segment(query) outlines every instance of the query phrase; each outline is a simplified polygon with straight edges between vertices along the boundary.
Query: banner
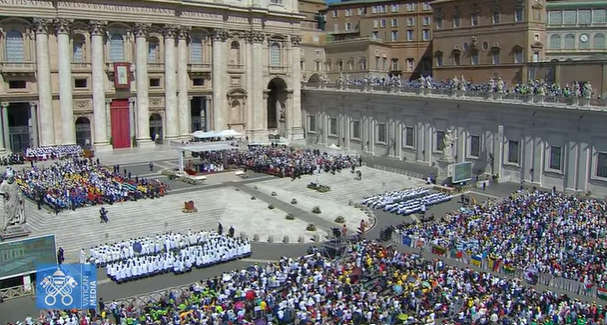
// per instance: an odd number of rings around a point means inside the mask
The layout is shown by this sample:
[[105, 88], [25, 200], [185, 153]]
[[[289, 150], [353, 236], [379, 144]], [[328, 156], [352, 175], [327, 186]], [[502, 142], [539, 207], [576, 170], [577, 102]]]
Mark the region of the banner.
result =
[[598, 289], [597, 287], [597, 294], [598, 298], [603, 300], [607, 300], [607, 288], [603, 288], [599, 287]]
[[481, 256], [477, 255], [475, 255], [471, 257], [470, 264], [477, 267], [481, 267], [482, 262], [481, 264], [482, 259]]
[[38, 308], [45, 310], [53, 309], [57, 310], [82, 309], [95, 309], [97, 304], [97, 271], [95, 266], [91, 264], [62, 264], [60, 265], [46, 265], [38, 266], [36, 270], [36, 304]]
[[444, 255], [446, 253], [446, 249], [440, 246], [436, 245], [432, 247], [432, 253], [435, 254], [440, 255]]
[[412, 241], [411, 237], [407, 236], [404, 236], [403, 234], [402, 239], [402, 245], [409, 247], [411, 247], [412, 243]]
[[505, 273], [510, 275], [514, 274], [515, 270], [513, 266], [509, 264], [505, 264], [504, 267], [504, 269]]
[[496, 272], [498, 271], [501, 264], [501, 260], [496, 258], [497, 257], [490, 257], [492, 256], [488, 257], [488, 266], [492, 271]]

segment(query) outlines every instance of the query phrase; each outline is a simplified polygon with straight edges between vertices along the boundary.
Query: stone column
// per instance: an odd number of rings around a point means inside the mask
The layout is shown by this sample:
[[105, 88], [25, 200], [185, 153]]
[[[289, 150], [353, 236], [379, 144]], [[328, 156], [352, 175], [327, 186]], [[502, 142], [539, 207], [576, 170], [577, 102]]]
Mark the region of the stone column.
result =
[[105, 86], [106, 78], [104, 56], [104, 41], [105, 27], [108, 23], [104, 21], [90, 21], [91, 48], [91, 57], [93, 110], [94, 128], [94, 147], [96, 151], [113, 149], [109, 144], [107, 128], [108, 123], [105, 98]]
[[213, 105], [212, 100], [212, 96], [205, 96], [205, 127], [206, 131], [210, 131], [211, 129], [211, 124], [213, 116], [213, 112], [212, 109]]
[[8, 117], [7, 111], [9, 103], [2, 103], [0, 106], [0, 113], [2, 132], [0, 132], [0, 154], [5, 154], [7, 150], [6, 151], [6, 147], [10, 147], [10, 144], [5, 144], [8, 139], [6, 135], [8, 130], [8, 121], [7, 117]]
[[189, 80], [188, 70], [187, 66], [188, 62], [188, 36], [189, 29], [182, 26], [179, 30], [178, 36], [177, 53], [177, 83], [178, 87], [177, 91], [178, 95], [177, 102], [178, 100], [179, 130], [179, 134], [181, 138], [190, 140], [191, 130], [191, 126], [192, 124], [191, 119], [190, 100], [188, 96]]
[[129, 120], [130, 136], [132, 140], [134, 136], [135, 138], [137, 138], [136, 128], [136, 124], [135, 122], [137, 118], [136, 111], [136, 99], [135, 97], [131, 97], [130, 99], [129, 97]]
[[168, 25], [163, 28], [165, 51], [164, 50], [165, 66], [165, 110], [167, 130], [165, 138], [168, 140], [175, 140], [179, 135], [180, 118], [177, 106], [177, 91], [176, 68], [176, 49], [175, 38], [178, 31], [177, 26]]
[[213, 55], [212, 70], [213, 103], [213, 121], [212, 130], [219, 132], [227, 128], [227, 124], [225, 122], [224, 103], [226, 100], [224, 86], [225, 81], [224, 78], [227, 68], [225, 62], [225, 55], [227, 55], [225, 48], [226, 41], [228, 37], [228, 31], [223, 29], [217, 29], [213, 31], [213, 40], [212, 51]]
[[58, 19], [55, 24], [58, 42], [59, 83], [60, 91], [60, 100], [62, 135], [62, 144], [76, 144], [75, 127], [73, 112], [72, 74], [71, 69], [70, 31], [72, 20], [66, 19]]
[[149, 113], [149, 84], [147, 67], [148, 61], [148, 51], [149, 51], [147, 38], [148, 34], [149, 24], [138, 23], [135, 27], [136, 49], [136, 76], [137, 98], [137, 140], [138, 146], [147, 146], [155, 144], [151, 140], [150, 136]]
[[244, 56], [246, 72], [246, 88], [249, 95], [246, 100], [247, 100], [246, 107], [247, 107], [246, 118], [246, 136], [250, 139], [254, 139], [255, 123], [255, 114], [256, 116], [255, 107], [253, 101], [252, 92], [254, 89], [252, 66], [255, 63], [252, 59], [252, 39], [249, 35], [245, 35], [245, 41]]
[[292, 78], [293, 100], [292, 111], [287, 113], [293, 117], [289, 120], [293, 121], [291, 127], [292, 136], [291, 140], [296, 141], [303, 141], [304, 137], [301, 104], [301, 51], [300, 44], [303, 38], [299, 35], [291, 35], [293, 66]]
[[32, 129], [31, 140], [32, 138], [32, 143], [31, 145], [35, 146], [39, 146], [39, 140], [38, 127], [37, 129], [38, 123], [38, 112], [37, 107], [38, 103], [34, 101], [33, 101], [29, 103], [30, 105], [30, 122]]
[[253, 111], [252, 125], [251, 128], [253, 133], [252, 142], [264, 142], [268, 141], [265, 123], [267, 111], [267, 101], [268, 95], [266, 90], [268, 86], [264, 83], [263, 76], [263, 50], [262, 46], [265, 36], [261, 31], [252, 31], [246, 34], [247, 42], [251, 44], [250, 66], [251, 80], [251, 89], [249, 89], [249, 109]]
[[[110, 121], [111, 122], [111, 107], [112, 99], [105, 98], [105, 107], [104, 111], [106, 120]], [[107, 134], [111, 137], [112, 137], [112, 133], [111, 124], [112, 123], [107, 123], [104, 128], [106, 133]], [[113, 149], [113, 144], [111, 144], [110, 145]]]
[[53, 114], [51, 81], [51, 75], [48, 40], [48, 33], [50, 25], [53, 22], [49, 19], [35, 18], [34, 23], [36, 30], [36, 53], [37, 75], [37, 82], [40, 110], [40, 118], [44, 125], [41, 126], [41, 146], [50, 146], [55, 145], [54, 118]]

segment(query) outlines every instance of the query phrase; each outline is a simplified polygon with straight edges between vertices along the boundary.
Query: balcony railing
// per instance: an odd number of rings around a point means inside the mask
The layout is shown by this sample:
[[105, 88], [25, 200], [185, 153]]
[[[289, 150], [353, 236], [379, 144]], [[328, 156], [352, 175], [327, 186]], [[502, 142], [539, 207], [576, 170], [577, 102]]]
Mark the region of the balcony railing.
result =
[[35, 63], [33, 62], [0, 62], [0, 69], [2, 73], [35, 73], [36, 67]]
[[77, 62], [73, 62], [72, 61], [71, 66], [72, 71], [82, 71], [86, 72], [91, 71], [91, 64], [89, 63]]
[[228, 71], [244, 71], [245, 69], [245, 65], [241, 64], [228, 64]]
[[191, 72], [210, 72], [212, 69], [211, 64], [203, 63], [189, 63], [188, 66], [188, 70]]
[[601, 106], [603, 110], [607, 103], [604, 99], [577, 97], [563, 97], [559, 96], [523, 94], [508, 92], [488, 92], [468, 91], [407, 87], [368, 85], [358, 85], [334, 84], [323, 82], [309, 82], [301, 86], [306, 89], [316, 89], [326, 91], [334, 91], [356, 93], [363, 93], [386, 94], [397, 96], [435, 98], [453, 100], [476, 101], [539, 106], [549, 107], [582, 109], [586, 108], [591, 110]]
[[285, 73], [287, 69], [287, 67], [283, 66], [270, 66], [269, 69], [270, 73]]
[[163, 72], [164, 70], [164, 63], [160, 63], [154, 62], [152, 63], [148, 63], [148, 71]]
[[352, 29], [336, 30], [326, 32], [329, 34], [346, 34], [359, 33], [359, 29], [357, 28], [350, 28]]

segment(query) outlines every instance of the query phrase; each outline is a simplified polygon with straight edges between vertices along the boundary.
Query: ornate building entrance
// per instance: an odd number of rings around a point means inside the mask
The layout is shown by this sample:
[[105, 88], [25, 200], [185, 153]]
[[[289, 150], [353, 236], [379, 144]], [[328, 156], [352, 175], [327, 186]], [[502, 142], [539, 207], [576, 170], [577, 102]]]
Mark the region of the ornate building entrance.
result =
[[285, 81], [279, 78], [273, 78], [268, 85], [269, 92], [267, 106], [267, 128], [270, 134], [275, 136], [286, 137], [286, 110], [287, 88]]

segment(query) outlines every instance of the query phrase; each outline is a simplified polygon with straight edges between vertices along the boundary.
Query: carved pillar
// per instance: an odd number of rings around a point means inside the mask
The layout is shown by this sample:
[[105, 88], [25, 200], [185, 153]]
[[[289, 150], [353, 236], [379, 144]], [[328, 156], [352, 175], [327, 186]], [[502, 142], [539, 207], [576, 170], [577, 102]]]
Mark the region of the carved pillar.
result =
[[262, 45], [265, 39], [265, 35], [259, 31], [251, 31], [246, 34], [246, 41], [251, 44], [250, 66], [252, 87], [249, 91], [248, 101], [250, 100], [248, 107], [253, 112], [252, 125], [250, 126], [253, 135], [251, 141], [256, 142], [267, 142], [266, 124], [267, 104], [267, 86], [263, 79], [263, 50]]
[[8, 125], [8, 107], [9, 103], [2, 103], [0, 106], [0, 114], [2, 125], [2, 132], [0, 132], [0, 154], [2, 153], [6, 153], [6, 148], [10, 148], [9, 134]]
[[91, 21], [89, 26], [91, 38], [91, 56], [93, 111], [94, 137], [94, 146], [95, 150], [105, 150], [112, 149], [109, 144], [108, 131], [108, 122], [105, 98], [105, 82], [106, 78], [104, 56], [104, 41], [105, 27], [108, 23], [104, 21]]
[[148, 53], [149, 51], [147, 38], [148, 34], [149, 24], [138, 23], [135, 27], [136, 51], [136, 75], [137, 97], [137, 137], [138, 146], [144, 146], [153, 144], [150, 137], [149, 110], [149, 83], [147, 67], [148, 63]]
[[225, 50], [226, 46], [226, 41], [229, 35], [227, 30], [221, 29], [217, 29], [213, 31], [213, 46], [212, 50], [213, 54], [212, 71], [213, 103], [213, 122], [212, 129], [218, 132], [227, 128], [227, 125], [225, 121], [225, 116], [224, 104], [226, 101], [225, 89], [224, 88], [225, 84], [226, 68], [227, 70], [225, 57], [227, 54]]
[[31, 145], [35, 146], [39, 146], [38, 122], [38, 111], [37, 109], [38, 103], [34, 101], [33, 101], [29, 103], [30, 105], [30, 124], [29, 122], [32, 131], [31, 136], [32, 141]]
[[245, 62], [244, 62], [246, 69], [246, 89], [248, 93], [246, 107], [247, 107], [245, 119], [246, 123], [246, 136], [250, 139], [254, 139], [255, 127], [255, 117], [256, 113], [255, 111], [256, 107], [253, 103], [253, 91], [255, 87], [253, 79], [253, 64], [256, 64], [252, 59], [252, 38], [249, 33], [245, 33], [245, 40], [244, 55], [243, 55]]
[[292, 68], [292, 82], [293, 98], [291, 107], [291, 111], [287, 113], [288, 120], [291, 121], [290, 128], [292, 136], [291, 135], [291, 140], [298, 141], [303, 141], [304, 137], [303, 128], [303, 124], [301, 106], [301, 51], [300, 44], [303, 38], [299, 35], [293, 35], [291, 37], [293, 65]]
[[165, 47], [165, 109], [167, 130], [166, 131], [166, 139], [173, 140], [179, 136], [180, 117], [177, 108], [177, 91], [176, 68], [176, 48], [175, 39], [178, 32], [178, 26], [170, 25], [165, 26], [163, 31]]
[[70, 31], [73, 20], [67, 19], [57, 19], [55, 24], [58, 42], [59, 83], [60, 91], [60, 102], [62, 134], [62, 144], [76, 144], [75, 125], [73, 111], [73, 103], [71, 62]]
[[48, 36], [49, 28], [53, 21], [49, 19], [35, 18], [34, 22], [36, 34], [37, 83], [40, 109], [40, 119], [44, 125], [41, 128], [41, 146], [50, 146], [55, 145], [54, 118], [52, 102], [51, 75], [48, 40]]
[[[107, 99], [106, 97], [104, 105], [104, 109], [105, 119], [111, 121], [111, 107], [112, 99]], [[102, 126], [100, 126], [104, 128], [106, 135], [107, 133], [110, 137], [112, 136], [111, 123], [107, 123], [106, 125]], [[113, 149], [113, 144], [111, 144], [111, 145]]]
[[129, 100], [129, 114], [130, 126], [129, 124], [131, 141], [132, 141], [133, 137], [137, 138], [136, 125], [135, 121], [137, 120], [136, 107], [136, 98], [134, 97], [130, 97]]
[[188, 95], [189, 77], [187, 67], [188, 61], [188, 45], [187, 43], [189, 35], [189, 28], [181, 26], [178, 33], [177, 56], [177, 81], [178, 89], [177, 87], [178, 99], [179, 131], [180, 137], [189, 140], [191, 131], [196, 131], [190, 129], [192, 128], [190, 103], [191, 99], [189, 99]]

